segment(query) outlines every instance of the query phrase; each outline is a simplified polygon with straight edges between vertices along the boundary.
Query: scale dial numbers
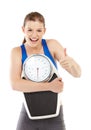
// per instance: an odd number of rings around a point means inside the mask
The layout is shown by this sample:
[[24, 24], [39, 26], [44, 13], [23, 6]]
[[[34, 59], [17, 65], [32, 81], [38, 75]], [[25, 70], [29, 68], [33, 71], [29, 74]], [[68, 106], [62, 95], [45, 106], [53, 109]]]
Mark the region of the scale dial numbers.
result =
[[41, 54], [36, 54], [34, 55], [33, 55], [27, 58], [24, 63], [23, 70], [25, 74], [25, 77], [30, 80], [37, 82], [47, 81], [51, 74], [52, 69], [49, 59], [45, 56]]

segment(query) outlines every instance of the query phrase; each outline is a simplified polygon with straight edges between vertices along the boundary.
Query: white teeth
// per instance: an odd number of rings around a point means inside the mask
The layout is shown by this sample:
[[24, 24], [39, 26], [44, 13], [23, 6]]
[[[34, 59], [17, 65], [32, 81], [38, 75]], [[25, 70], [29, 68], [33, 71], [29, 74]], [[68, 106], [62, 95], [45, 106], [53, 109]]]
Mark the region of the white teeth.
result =
[[31, 41], [37, 41], [37, 39], [31, 39]]

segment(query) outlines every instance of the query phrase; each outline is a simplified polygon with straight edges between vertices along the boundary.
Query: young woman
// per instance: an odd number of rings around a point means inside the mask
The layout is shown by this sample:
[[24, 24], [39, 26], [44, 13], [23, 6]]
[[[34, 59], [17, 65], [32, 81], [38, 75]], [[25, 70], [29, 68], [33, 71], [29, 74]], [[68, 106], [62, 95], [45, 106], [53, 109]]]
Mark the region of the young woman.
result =
[[[58, 61], [63, 68], [67, 71], [73, 76], [76, 77], [80, 77], [81, 75], [81, 71], [80, 67], [73, 58], [67, 55], [66, 53], [66, 49], [64, 49], [62, 45], [56, 40], [52, 39], [43, 39], [43, 37], [46, 31], [45, 24], [45, 20], [43, 16], [40, 13], [36, 12], [32, 12], [28, 14], [27, 14], [24, 20], [24, 24], [23, 25], [22, 30], [24, 34], [24, 40], [21, 46], [15, 47], [12, 49], [11, 54], [11, 70], [10, 75], [11, 81], [11, 85], [14, 90], [19, 91], [26, 93], [50, 91], [54, 93], [61, 93], [63, 90], [63, 84], [62, 77], [58, 78], [56, 78], [50, 82], [34, 82], [30, 80], [26, 80], [21, 78], [22, 70], [22, 68], [24, 61], [27, 57], [33, 54], [41, 54], [47, 55], [47, 54], [45, 54], [45, 45], [47, 49], [47, 50], [48, 56], [55, 66], [57, 66], [56, 61]], [[45, 119], [39, 119], [33, 120], [28, 117], [24, 104], [23, 104], [16, 130], [65, 130], [65, 126], [63, 116], [62, 105], [60, 105], [60, 112], [58, 116], [56, 117]], [[22, 57], [23, 57], [23, 53], [22, 48], [23, 48], [26, 54], [26, 56], [24, 60]]]

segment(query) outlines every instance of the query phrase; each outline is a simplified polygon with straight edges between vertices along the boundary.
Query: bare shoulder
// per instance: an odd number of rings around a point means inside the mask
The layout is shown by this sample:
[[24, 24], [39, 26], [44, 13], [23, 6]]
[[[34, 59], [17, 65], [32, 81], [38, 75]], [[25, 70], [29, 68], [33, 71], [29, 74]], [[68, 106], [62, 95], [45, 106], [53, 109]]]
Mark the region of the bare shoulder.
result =
[[11, 57], [18, 57], [16, 58], [21, 57], [21, 49], [18, 45], [18, 47], [15, 47], [11, 49]]
[[61, 50], [62, 49], [63, 51], [63, 47], [60, 42], [54, 39], [48, 39], [46, 40], [47, 42], [48, 47], [54, 49], [56, 52], [57, 48], [59, 50], [60, 49]]
[[47, 42], [47, 44], [49, 48], [51, 51], [51, 52], [55, 58], [56, 59], [59, 61], [62, 56], [63, 58], [64, 54], [64, 48], [59, 41], [58, 41], [54, 39], [50, 39], [46, 40]]
[[19, 47], [15, 47], [11, 49], [11, 53], [20, 53], [21, 52], [21, 48], [18, 46]]

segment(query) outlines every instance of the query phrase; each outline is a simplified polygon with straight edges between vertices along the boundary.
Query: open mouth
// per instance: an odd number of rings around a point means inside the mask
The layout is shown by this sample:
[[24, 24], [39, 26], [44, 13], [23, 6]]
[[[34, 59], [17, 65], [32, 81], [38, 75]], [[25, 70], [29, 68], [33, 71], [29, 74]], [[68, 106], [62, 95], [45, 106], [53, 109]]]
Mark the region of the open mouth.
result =
[[31, 38], [29, 39], [33, 42], [37, 42], [39, 40], [37, 39], [31, 39]]

